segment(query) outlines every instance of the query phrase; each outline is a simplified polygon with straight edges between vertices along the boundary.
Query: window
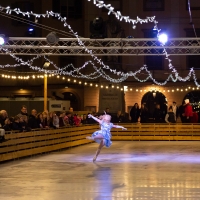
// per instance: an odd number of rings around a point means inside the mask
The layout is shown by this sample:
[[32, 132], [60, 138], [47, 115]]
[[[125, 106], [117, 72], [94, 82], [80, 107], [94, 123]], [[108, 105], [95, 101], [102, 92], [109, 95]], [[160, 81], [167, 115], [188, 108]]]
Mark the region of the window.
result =
[[164, 2], [165, 4], [164, 0], [143, 0], [143, 10], [146, 11], [164, 11]]
[[81, 18], [82, 16], [82, 0], [53, 0], [52, 4], [53, 6], [53, 12], [60, 13], [62, 17], [71, 18], [78, 19], [76, 18]]

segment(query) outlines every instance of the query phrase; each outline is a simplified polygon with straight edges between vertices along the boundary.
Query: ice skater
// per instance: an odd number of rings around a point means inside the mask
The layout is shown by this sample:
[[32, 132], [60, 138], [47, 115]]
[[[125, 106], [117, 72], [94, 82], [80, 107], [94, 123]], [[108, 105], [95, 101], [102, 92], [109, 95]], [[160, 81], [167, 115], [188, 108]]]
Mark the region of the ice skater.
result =
[[86, 139], [93, 140], [98, 143], [99, 143], [99, 146], [93, 159], [93, 162], [95, 162], [103, 146], [110, 147], [112, 143], [111, 140], [111, 134], [110, 132], [111, 128], [122, 128], [122, 130], [128, 130], [122, 126], [116, 125], [115, 125], [109, 121], [111, 121], [111, 116], [107, 114], [102, 115], [98, 118], [95, 117], [90, 114], [87, 116], [90, 118], [92, 118], [100, 124], [101, 129], [97, 131], [94, 132], [91, 136], [87, 137], [86, 138]]

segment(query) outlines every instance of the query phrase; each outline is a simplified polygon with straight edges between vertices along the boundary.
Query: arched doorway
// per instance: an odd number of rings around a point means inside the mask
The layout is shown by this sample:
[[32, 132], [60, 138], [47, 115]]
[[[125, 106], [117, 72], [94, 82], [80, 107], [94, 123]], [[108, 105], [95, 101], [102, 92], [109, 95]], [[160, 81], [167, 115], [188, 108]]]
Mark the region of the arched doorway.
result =
[[74, 93], [70, 92], [66, 92], [62, 93], [64, 96], [64, 100], [66, 100], [70, 101], [70, 106], [74, 108], [72, 109], [76, 111], [81, 110], [81, 104], [78, 98]]
[[165, 95], [164, 96], [161, 92], [155, 91], [151, 91], [153, 92], [147, 92], [143, 97], [141, 102], [143, 105], [143, 102], [148, 110], [149, 114], [149, 119], [150, 121], [153, 117], [156, 104], [160, 104], [160, 109], [163, 110], [163, 114], [165, 114], [166, 110], [166, 105], [167, 101]]

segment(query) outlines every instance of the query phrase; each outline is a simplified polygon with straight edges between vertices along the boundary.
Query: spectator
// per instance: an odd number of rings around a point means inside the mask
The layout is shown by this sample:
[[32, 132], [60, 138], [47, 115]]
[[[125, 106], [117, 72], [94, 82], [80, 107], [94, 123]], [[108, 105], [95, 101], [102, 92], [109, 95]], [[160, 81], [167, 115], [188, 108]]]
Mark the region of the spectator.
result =
[[12, 124], [12, 128], [13, 130], [17, 130], [21, 132], [25, 131], [24, 130], [20, 123], [20, 119], [19, 116], [15, 116], [14, 119], [13, 123]]
[[28, 125], [31, 129], [35, 129], [40, 128], [40, 126], [37, 119], [37, 112], [34, 108], [31, 112], [31, 115], [30, 113], [28, 121]]
[[169, 107], [169, 108], [168, 112], [165, 117], [165, 122], [170, 123], [176, 123], [176, 117], [173, 111], [172, 107]]
[[69, 107], [69, 111], [73, 116], [73, 107]]
[[49, 112], [49, 127], [53, 128], [57, 128], [53, 125], [53, 116], [54, 112]]
[[88, 124], [87, 115], [85, 114], [83, 114], [82, 124]]
[[190, 104], [189, 99], [185, 99], [185, 107], [184, 111], [183, 116], [185, 116], [185, 121], [186, 119], [185, 123], [191, 123], [192, 122], [193, 112], [192, 106]]
[[3, 127], [4, 127], [5, 123], [5, 121], [7, 118], [8, 117], [7, 112], [6, 110], [1, 110], [0, 113], [0, 128], [1, 126], [0, 131], [0, 142], [6, 141], [5, 140], [5, 131]]
[[31, 128], [27, 126], [29, 125], [24, 121], [24, 120], [23, 116], [22, 116], [20, 117], [19, 118], [19, 122], [21, 126], [23, 129], [23, 131], [31, 131]]
[[3, 127], [5, 123], [5, 121], [8, 116], [7, 111], [5, 110], [1, 110], [0, 113], [0, 127]]
[[28, 123], [28, 118], [27, 107], [24, 105], [22, 105], [20, 113], [16, 116], [21, 117], [23, 117], [24, 122]]
[[133, 107], [131, 108], [130, 112], [131, 122], [133, 123], [137, 123], [138, 121], [138, 119], [140, 115], [140, 111], [138, 103], [135, 103]]
[[154, 119], [155, 123], [162, 123], [163, 122], [163, 118], [161, 117], [163, 117], [163, 113], [161, 109], [160, 108], [160, 104], [157, 104], [155, 109], [154, 112]]
[[65, 126], [64, 122], [65, 112], [60, 112], [59, 119], [59, 127], [64, 127]]
[[140, 123], [147, 123], [148, 121], [148, 111], [146, 107], [145, 108], [145, 104], [143, 104], [141, 105], [140, 114]]
[[5, 123], [3, 127], [4, 130], [7, 131], [11, 131], [12, 129], [12, 124], [10, 119], [8, 118], [6, 118]]
[[114, 120], [116, 124], [117, 123], [124, 123], [125, 122], [125, 118], [121, 111], [118, 111], [116, 116]]
[[180, 118], [182, 123], [185, 123], [186, 120], [184, 115], [185, 109], [185, 102], [182, 102], [182, 104], [179, 108], [179, 112]]
[[5, 140], [5, 130], [4, 129], [0, 129], [0, 142], [4, 142]]
[[[90, 114], [89, 112], [87, 116], [87, 120], [88, 124], [96, 124], [97, 122], [91, 117], [90, 119], [88, 116]], [[90, 115], [94, 116], [96, 114], [94, 112]]]
[[174, 101], [172, 105], [172, 109], [175, 115], [176, 119], [176, 121], [179, 116], [179, 109], [175, 101]]
[[48, 112], [44, 111], [42, 114], [42, 123], [41, 123], [43, 128], [49, 128], [49, 116]]
[[36, 117], [37, 121], [38, 124], [40, 128], [43, 128], [43, 116], [42, 112], [39, 112]]
[[80, 115], [79, 117], [76, 113], [73, 118], [74, 124], [76, 126], [80, 126], [81, 122], [81, 120]]
[[[110, 109], [107, 107], [105, 110], [106, 114], [110, 115], [111, 113], [110, 114]], [[103, 114], [105, 114], [104, 112]]]
[[68, 116], [66, 114], [64, 118], [63, 117], [64, 126], [66, 126], [70, 125], [69, 122]]
[[68, 117], [68, 124], [72, 126], [73, 126], [74, 123], [72, 113], [70, 112], [66, 112], [66, 116]]
[[59, 118], [56, 112], [54, 112], [53, 115], [53, 125], [55, 128], [59, 128]]
[[167, 101], [164, 101], [164, 103], [161, 110], [162, 110], [162, 121], [160, 122], [165, 122], [165, 117], [168, 112], [168, 108]]

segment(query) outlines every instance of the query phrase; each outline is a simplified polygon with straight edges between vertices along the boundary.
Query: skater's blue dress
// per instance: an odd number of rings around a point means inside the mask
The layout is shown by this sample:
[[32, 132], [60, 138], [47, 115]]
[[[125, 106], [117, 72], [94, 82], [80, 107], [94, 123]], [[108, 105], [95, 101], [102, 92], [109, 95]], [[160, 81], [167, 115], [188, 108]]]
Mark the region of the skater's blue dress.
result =
[[[112, 143], [111, 140], [111, 135], [110, 131], [113, 126], [113, 123], [105, 123], [104, 121], [100, 124], [101, 130], [95, 131], [92, 135], [92, 137], [94, 137], [98, 135], [102, 135], [104, 139], [105, 145], [106, 147], [110, 147]], [[95, 139], [95, 142], [100, 143], [101, 141], [101, 139]]]

